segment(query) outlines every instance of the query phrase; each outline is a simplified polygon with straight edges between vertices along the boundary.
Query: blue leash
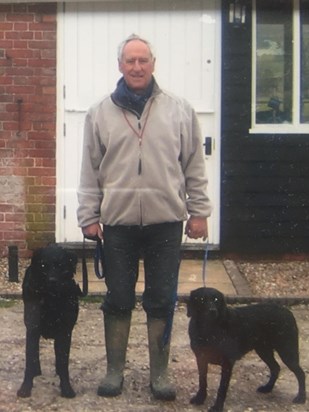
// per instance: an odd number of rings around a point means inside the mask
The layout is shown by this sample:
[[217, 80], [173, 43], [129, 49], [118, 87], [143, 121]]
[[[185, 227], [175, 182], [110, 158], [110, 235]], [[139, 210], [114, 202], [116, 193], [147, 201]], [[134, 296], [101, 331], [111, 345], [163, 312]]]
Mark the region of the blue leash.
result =
[[[168, 344], [171, 333], [173, 323], [174, 313], [174, 309], [170, 314], [167, 320], [162, 339], [162, 342], [163, 348]], [[203, 284], [205, 288], [206, 286], [206, 271], [208, 256], [208, 238], [206, 238], [204, 255], [202, 272]], [[177, 291], [175, 291], [174, 300], [174, 308], [175, 308], [177, 300], [178, 300], [177, 293]], [[179, 268], [180, 266], [180, 262], [179, 262]]]
[[208, 238], [206, 238], [205, 245], [204, 257], [203, 261], [202, 278], [203, 282], [203, 286], [206, 287], [206, 271], [208, 256]]

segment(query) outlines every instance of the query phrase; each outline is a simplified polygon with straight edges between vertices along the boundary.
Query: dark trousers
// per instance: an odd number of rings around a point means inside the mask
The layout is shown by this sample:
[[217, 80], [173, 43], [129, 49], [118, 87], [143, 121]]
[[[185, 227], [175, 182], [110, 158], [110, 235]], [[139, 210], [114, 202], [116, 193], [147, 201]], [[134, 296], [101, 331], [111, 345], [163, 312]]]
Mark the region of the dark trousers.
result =
[[180, 256], [180, 250], [183, 228], [183, 222], [174, 222], [144, 226], [104, 226], [105, 281], [107, 286], [107, 295], [102, 307], [105, 313], [113, 314], [128, 313], [135, 307], [136, 300], [135, 289], [138, 276], [139, 259], [143, 256], [145, 277], [145, 287], [143, 295], [143, 308], [149, 316], [159, 318], [167, 318], [174, 310], [177, 295], [177, 291]]

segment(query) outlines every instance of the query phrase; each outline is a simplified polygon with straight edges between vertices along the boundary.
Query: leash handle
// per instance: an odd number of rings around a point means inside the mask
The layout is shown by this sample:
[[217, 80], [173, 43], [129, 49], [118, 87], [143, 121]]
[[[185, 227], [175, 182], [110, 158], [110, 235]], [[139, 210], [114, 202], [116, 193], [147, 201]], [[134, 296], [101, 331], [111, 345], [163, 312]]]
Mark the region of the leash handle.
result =
[[[104, 252], [102, 239], [101, 239], [97, 236], [91, 237], [93, 236], [84, 236], [84, 250], [85, 248], [85, 239], [91, 240], [96, 242], [96, 245], [94, 255], [94, 271], [98, 279], [103, 279], [105, 275], [104, 274]], [[86, 266], [86, 260], [85, 258], [85, 263], [82, 264]]]
[[103, 243], [101, 239], [99, 238], [97, 238], [97, 242], [95, 250], [94, 261], [94, 267], [95, 273], [98, 279], [103, 279], [105, 275], [104, 274], [104, 254]]
[[83, 243], [82, 260], [82, 279], [83, 283], [82, 294], [84, 297], [87, 296], [88, 292], [88, 273], [86, 260], [85, 243], [85, 236], [83, 239]]

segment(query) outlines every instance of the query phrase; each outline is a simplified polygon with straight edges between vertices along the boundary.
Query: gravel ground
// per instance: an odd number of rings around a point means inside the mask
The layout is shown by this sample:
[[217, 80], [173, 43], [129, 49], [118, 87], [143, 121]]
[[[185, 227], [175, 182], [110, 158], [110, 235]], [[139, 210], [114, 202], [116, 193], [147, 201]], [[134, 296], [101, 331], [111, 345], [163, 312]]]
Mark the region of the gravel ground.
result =
[[[189, 399], [197, 392], [198, 378], [195, 358], [190, 348], [187, 330], [188, 322], [185, 305], [179, 305], [175, 313], [171, 350], [170, 375], [177, 388], [177, 401], [166, 403], [154, 400], [149, 390], [149, 372], [145, 313], [139, 306], [133, 314], [126, 366], [124, 387], [122, 395], [116, 398], [101, 398], [96, 395], [97, 387], [105, 372], [106, 364], [102, 316], [98, 303], [81, 303], [79, 318], [73, 333], [70, 361], [70, 374], [72, 384], [78, 395], [73, 399], [64, 399], [59, 394], [59, 379], [55, 376], [54, 363], [53, 344], [51, 340], [41, 340], [41, 356], [42, 376], [35, 378], [31, 397], [24, 399], [17, 398], [16, 392], [22, 381], [24, 372], [25, 330], [23, 323], [23, 305], [19, 299], [11, 308], [0, 308], [1, 333], [0, 338], [1, 349], [0, 356], [0, 412], [24, 412], [31, 411], [56, 412], [91, 412], [95, 411], [114, 412], [204, 412], [213, 404], [219, 382], [219, 368], [211, 365], [209, 369], [209, 384], [208, 399], [203, 406], [190, 405]], [[271, 394], [263, 395], [256, 392], [256, 387], [266, 382], [268, 371], [264, 364], [254, 353], [250, 353], [235, 365], [225, 406], [225, 412], [308, 412], [308, 405], [295, 405], [291, 402], [297, 391], [296, 378], [283, 364], [277, 385]], [[309, 370], [309, 315], [307, 306], [301, 305], [292, 308], [300, 329], [300, 342], [301, 364], [307, 374]]]
[[[170, 374], [177, 387], [177, 398], [175, 402], [165, 403], [153, 400], [149, 388], [149, 374], [146, 321], [144, 313], [139, 304], [133, 314], [128, 350], [123, 395], [111, 399], [98, 397], [95, 391], [104, 374], [106, 365], [102, 313], [99, 308], [100, 303], [81, 302], [79, 317], [73, 333], [70, 361], [70, 372], [72, 384], [77, 393], [76, 398], [70, 400], [59, 397], [59, 381], [54, 372], [54, 364], [53, 341], [41, 339], [41, 356], [42, 376], [36, 378], [31, 398], [17, 399], [16, 392], [23, 380], [25, 356], [25, 328], [23, 322], [23, 305], [21, 300], [11, 301], [0, 299], [0, 322], [1, 326], [0, 343], [0, 412], [55, 412], [90, 412], [94, 411], [117, 412], [192, 412], [205, 411], [213, 404], [218, 386], [220, 370], [212, 364], [209, 369], [209, 396], [204, 406], [193, 406], [188, 402], [197, 389], [198, 378], [195, 358], [190, 348], [187, 330], [188, 324], [185, 305], [180, 303], [175, 313], [171, 351]], [[256, 393], [255, 388], [266, 380], [268, 372], [264, 364], [253, 352], [236, 362], [225, 406], [225, 412], [304, 412], [309, 410], [308, 405], [295, 405], [290, 402], [297, 392], [296, 381], [293, 374], [281, 363], [282, 369], [277, 385], [271, 394], [265, 395]], [[242, 262], [236, 263], [238, 269], [248, 281], [254, 296], [309, 296], [309, 262]], [[292, 310], [297, 320], [299, 328], [301, 364], [307, 375], [309, 371], [309, 307], [305, 304], [292, 306]], [[3, 258], [0, 262], [0, 293], [21, 293], [21, 282], [17, 284], [8, 281], [7, 261]], [[21, 280], [28, 260], [20, 260], [19, 265]]]
[[286, 262], [236, 262], [238, 269], [242, 275], [248, 282], [253, 296], [272, 297], [309, 297], [309, 261], [288, 261]]

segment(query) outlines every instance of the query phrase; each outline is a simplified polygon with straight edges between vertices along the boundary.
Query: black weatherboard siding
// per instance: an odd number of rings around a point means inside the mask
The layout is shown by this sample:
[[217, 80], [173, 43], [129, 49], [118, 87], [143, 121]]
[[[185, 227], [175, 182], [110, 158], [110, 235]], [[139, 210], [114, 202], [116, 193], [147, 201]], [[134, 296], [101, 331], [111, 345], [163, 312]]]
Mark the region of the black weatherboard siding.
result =
[[309, 134], [295, 135], [255, 135], [249, 134], [251, 123], [251, 23], [251, 2], [247, 1], [246, 23], [237, 29], [228, 23], [228, 2], [223, 2], [222, 47], [222, 126], [221, 207], [221, 251], [230, 253], [267, 254], [309, 253]]

